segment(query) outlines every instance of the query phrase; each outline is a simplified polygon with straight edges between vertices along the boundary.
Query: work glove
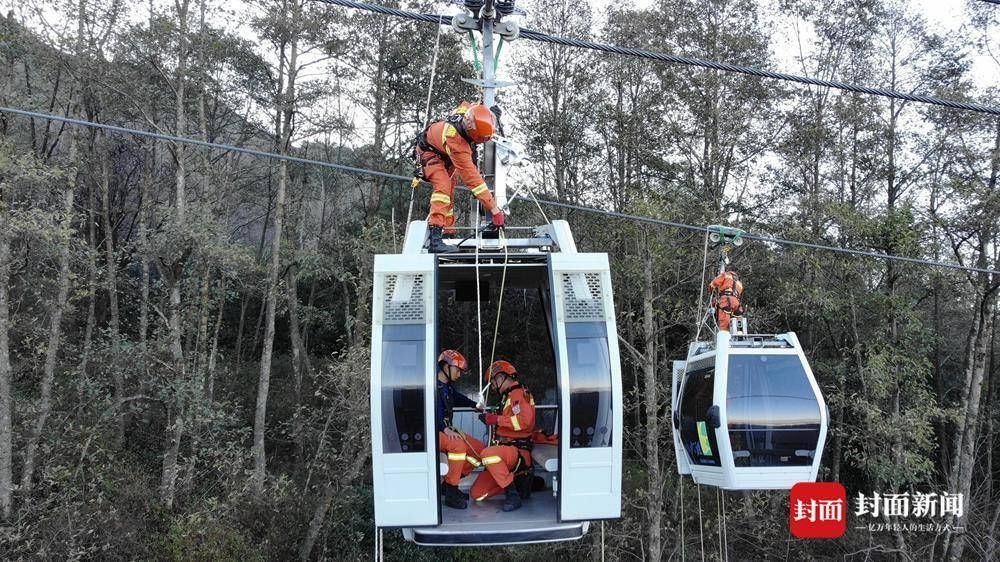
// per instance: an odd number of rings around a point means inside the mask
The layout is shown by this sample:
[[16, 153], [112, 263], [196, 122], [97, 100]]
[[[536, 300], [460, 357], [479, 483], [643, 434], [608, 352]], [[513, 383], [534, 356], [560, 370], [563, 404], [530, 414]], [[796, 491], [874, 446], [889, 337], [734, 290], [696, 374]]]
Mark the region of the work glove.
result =
[[501, 210], [496, 211], [498, 212], [493, 213], [492, 218], [492, 223], [494, 227], [498, 229], [504, 226], [505, 222], [505, 213]]
[[479, 419], [487, 426], [494, 426], [498, 424], [499, 416], [495, 414], [491, 413], [484, 413], [479, 415]]

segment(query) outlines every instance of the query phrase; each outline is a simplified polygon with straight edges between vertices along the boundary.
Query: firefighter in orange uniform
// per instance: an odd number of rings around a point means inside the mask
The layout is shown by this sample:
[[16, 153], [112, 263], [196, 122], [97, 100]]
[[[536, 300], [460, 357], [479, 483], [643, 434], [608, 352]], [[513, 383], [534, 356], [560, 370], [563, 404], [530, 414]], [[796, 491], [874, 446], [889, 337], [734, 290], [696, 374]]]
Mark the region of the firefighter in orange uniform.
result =
[[717, 324], [720, 330], [728, 331], [733, 317], [739, 317], [745, 313], [745, 309], [742, 303], [744, 288], [736, 273], [732, 271], [724, 271], [711, 281], [708, 288], [712, 291], [713, 297], [712, 305], [715, 309]]
[[476, 165], [476, 146], [490, 140], [498, 128], [499, 107], [492, 109], [480, 104], [461, 103], [448, 118], [431, 123], [418, 137], [414, 153], [418, 164], [418, 175], [433, 185], [428, 222], [430, 233], [429, 251], [433, 253], [451, 253], [459, 250], [456, 246], [445, 244], [442, 239], [444, 229], [450, 229], [455, 223], [453, 198], [457, 174], [492, 216], [492, 224], [498, 228], [504, 225], [505, 215], [494, 199]]
[[474, 468], [480, 466], [481, 451], [486, 447], [481, 441], [463, 433], [452, 425], [453, 407], [476, 407], [476, 403], [453, 388], [452, 384], [458, 381], [462, 374], [468, 372], [468, 364], [466, 359], [458, 350], [443, 350], [438, 359], [438, 374], [435, 409], [439, 451], [446, 453], [448, 460], [448, 470], [442, 485], [445, 505], [456, 509], [463, 509], [467, 507], [468, 495], [461, 492], [458, 487], [461, 478], [471, 473]]
[[516, 510], [522, 506], [522, 499], [515, 482], [515, 477], [527, 471], [532, 463], [531, 450], [535, 419], [535, 404], [532, 395], [519, 381], [517, 371], [511, 363], [501, 360], [493, 363], [487, 372], [487, 379], [492, 387], [502, 398], [502, 409], [500, 414], [481, 414], [480, 418], [489, 426], [496, 426], [496, 435], [491, 446], [482, 450], [481, 458], [485, 471], [481, 473], [473, 484], [470, 495], [478, 501], [505, 491], [505, 500], [502, 508], [504, 512]]

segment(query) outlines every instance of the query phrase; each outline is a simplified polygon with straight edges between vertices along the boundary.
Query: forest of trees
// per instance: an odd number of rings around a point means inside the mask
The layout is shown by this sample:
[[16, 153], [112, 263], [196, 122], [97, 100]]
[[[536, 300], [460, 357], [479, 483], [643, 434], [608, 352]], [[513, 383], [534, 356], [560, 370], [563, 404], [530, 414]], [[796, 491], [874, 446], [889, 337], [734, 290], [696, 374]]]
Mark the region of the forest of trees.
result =
[[[370, 560], [374, 548], [368, 399], [372, 255], [399, 250], [411, 191], [407, 183], [0, 113], [0, 559]], [[597, 559], [634, 560], [705, 559], [988, 559], [1000, 557], [1000, 349], [997, 327], [999, 276], [761, 243], [747, 245], [733, 260], [744, 282], [754, 331], [797, 331], [830, 407], [831, 427], [820, 476], [857, 492], [945, 491], [965, 494], [964, 533], [850, 529], [842, 540], [794, 540], [788, 533], [788, 493], [698, 491], [676, 475], [669, 423], [670, 359], [682, 357], [693, 334], [702, 272], [702, 235], [550, 207], [547, 215], [568, 219], [582, 249], [611, 255], [627, 394], [623, 516], [577, 542], [516, 548], [426, 550], [386, 532], [385, 555], [391, 560], [474, 560]], [[1000, 117], [618, 56], [524, 40], [501, 56], [501, 72], [520, 84], [500, 94], [511, 136], [527, 146], [534, 164], [518, 176], [543, 198], [695, 224], [731, 224], [755, 233], [991, 269], [1000, 267]], [[407, 150], [425, 119], [435, 26], [338, 8], [309, 0], [148, 0], [25, 0], [5, 3], [0, 14], [0, 105], [400, 174], [411, 173]], [[643, 9], [621, 2], [525, 1], [524, 25], [547, 32], [1000, 107], [1000, 86], [974, 75], [973, 59], [1000, 75], [1000, 5], [964, 0], [961, 32], [942, 34], [905, 0], [660, 0]], [[459, 79], [475, 74], [467, 38], [442, 31], [430, 115], [440, 115], [477, 91]], [[445, 2], [378, 0], [382, 3], [435, 14], [449, 9]], [[539, 224], [531, 205], [516, 204], [513, 225]], [[793, 57], [776, 55], [781, 34], [797, 47]], [[417, 191], [416, 217], [426, 214], [429, 190]], [[727, 552], [719, 551], [722, 500]]]

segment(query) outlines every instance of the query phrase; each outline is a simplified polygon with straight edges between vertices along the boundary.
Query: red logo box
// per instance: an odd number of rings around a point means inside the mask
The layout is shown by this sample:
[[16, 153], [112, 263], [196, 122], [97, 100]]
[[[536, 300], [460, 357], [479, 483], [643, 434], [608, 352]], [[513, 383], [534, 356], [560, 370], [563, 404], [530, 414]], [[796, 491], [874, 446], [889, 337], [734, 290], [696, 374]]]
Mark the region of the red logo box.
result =
[[798, 538], [817, 538], [828, 539], [841, 537], [846, 532], [848, 506], [846, 490], [842, 484], [835, 482], [802, 482], [794, 485], [790, 492], [790, 503], [789, 524], [792, 535]]

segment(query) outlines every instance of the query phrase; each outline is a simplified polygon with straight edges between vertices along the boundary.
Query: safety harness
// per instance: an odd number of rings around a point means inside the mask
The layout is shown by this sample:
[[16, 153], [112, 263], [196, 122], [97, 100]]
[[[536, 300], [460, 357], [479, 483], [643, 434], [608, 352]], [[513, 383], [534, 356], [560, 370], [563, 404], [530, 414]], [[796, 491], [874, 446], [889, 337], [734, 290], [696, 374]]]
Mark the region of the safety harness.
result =
[[[440, 120], [454, 127], [462, 138], [468, 142], [472, 151], [472, 158], [474, 162], [478, 160], [478, 146], [472, 139], [464, 127], [463, 120], [465, 112], [465, 108], [461, 108], [457, 111], [452, 113]], [[435, 147], [428, 139], [428, 133], [431, 126], [438, 121], [435, 121], [422, 130], [417, 136], [414, 143], [414, 148], [430, 152], [436, 155], [448, 166], [452, 166], [451, 158], [447, 153]], [[413, 154], [416, 178], [426, 180], [422, 169], [426, 164], [415, 149]]]
[[[515, 438], [501, 436], [497, 435], [495, 438], [496, 443], [500, 445], [514, 446], [519, 449], [525, 450], [530, 452], [533, 448], [534, 443], [531, 437]], [[504, 400], [514, 390], [519, 388], [523, 390], [527, 398], [531, 398], [530, 392], [519, 383], [516, 383], [504, 393]]]

